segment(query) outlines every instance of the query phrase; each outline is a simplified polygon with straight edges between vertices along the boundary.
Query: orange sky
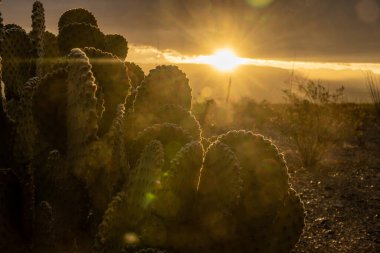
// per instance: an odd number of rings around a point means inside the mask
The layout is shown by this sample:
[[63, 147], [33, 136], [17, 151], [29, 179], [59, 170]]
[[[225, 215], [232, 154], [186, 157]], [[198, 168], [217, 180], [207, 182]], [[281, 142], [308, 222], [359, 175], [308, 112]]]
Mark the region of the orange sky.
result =
[[[132, 45], [158, 47], [163, 52], [169, 50], [179, 52], [183, 55], [206, 55], [211, 53], [216, 49], [228, 45], [234, 48], [242, 57], [249, 58], [289, 60], [320, 62], [380, 62], [380, 3], [376, 0], [142, 0], [136, 1], [114, 0], [42, 0], [46, 10], [47, 29], [56, 33], [59, 16], [65, 11], [71, 8], [80, 7], [88, 9], [94, 13], [98, 20], [100, 28], [106, 33], [118, 33], [124, 35]], [[32, 0], [4, 0], [0, 7], [5, 23], [18, 23], [29, 31]]]

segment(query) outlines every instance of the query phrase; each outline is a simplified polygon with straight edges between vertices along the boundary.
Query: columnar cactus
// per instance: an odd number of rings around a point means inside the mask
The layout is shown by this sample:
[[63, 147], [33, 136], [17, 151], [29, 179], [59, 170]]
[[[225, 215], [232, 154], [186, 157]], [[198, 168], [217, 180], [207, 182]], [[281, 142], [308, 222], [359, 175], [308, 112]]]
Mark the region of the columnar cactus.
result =
[[14, 123], [14, 121], [10, 119], [6, 109], [6, 100], [4, 88], [4, 84], [1, 80], [2, 73], [1, 68], [1, 57], [0, 59], [0, 124], [1, 128], [0, 133], [0, 143], [2, 143], [0, 146], [0, 167], [7, 167], [11, 164], [13, 156], [11, 148], [9, 148], [13, 146], [12, 143], [13, 142], [11, 137], [12, 135], [12, 131]]
[[17, 105], [17, 110], [14, 118], [15, 122], [14, 128], [15, 130], [14, 153], [14, 157], [17, 161], [18, 164], [26, 164], [30, 163], [33, 159], [34, 155], [35, 142], [37, 131], [33, 114], [32, 110], [33, 98], [34, 91], [36, 86], [37, 86], [38, 78], [31, 78], [24, 86], [24, 88], [20, 94], [19, 102], [18, 100]]
[[32, 46], [32, 55], [34, 59], [34, 69], [31, 74], [41, 77], [42, 73], [42, 65], [41, 61], [44, 56], [44, 44], [45, 24], [45, 20], [44, 9], [42, 3], [38, 1], [33, 3], [32, 20], [32, 29], [30, 33], [31, 42]]
[[0, 11], [0, 40], [1, 44], [3, 42], [4, 30], [4, 26], [3, 21], [2, 14]]
[[18, 99], [23, 88], [24, 83], [30, 78], [31, 65], [30, 58], [31, 44], [28, 36], [23, 29], [15, 28], [4, 29], [4, 36], [3, 42], [0, 46], [0, 51], [3, 61], [3, 81], [5, 84], [5, 93], [8, 100], [14, 99]]

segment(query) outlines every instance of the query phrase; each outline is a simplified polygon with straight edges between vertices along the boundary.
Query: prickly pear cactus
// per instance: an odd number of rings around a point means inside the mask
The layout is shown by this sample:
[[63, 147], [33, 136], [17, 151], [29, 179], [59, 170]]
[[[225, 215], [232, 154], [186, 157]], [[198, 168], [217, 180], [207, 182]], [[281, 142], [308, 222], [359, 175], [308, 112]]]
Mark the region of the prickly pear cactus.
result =
[[32, 108], [35, 121], [39, 132], [40, 143], [41, 145], [42, 141], [47, 142], [51, 149], [57, 149], [64, 153], [67, 151], [67, 142], [66, 144], [67, 134], [66, 122], [67, 116], [67, 81], [68, 73], [66, 68], [59, 68], [46, 75], [41, 79], [39, 81], [34, 93]]
[[159, 66], [152, 70], [138, 88], [134, 104], [134, 110], [139, 113], [148, 112], [152, 112], [156, 108], [160, 107], [166, 104], [175, 104], [180, 106], [186, 110], [189, 111], [191, 107], [191, 89], [189, 85], [189, 81], [184, 73], [175, 66]]
[[[133, 129], [128, 130], [130, 134], [134, 135], [148, 126], [157, 123], [172, 123], [177, 124], [189, 131], [197, 137], [199, 137], [199, 132], [197, 129], [197, 122], [193, 121], [191, 113], [188, 113], [191, 106], [191, 90], [186, 75], [175, 66], [159, 66], [152, 70], [151, 70], [149, 74], [137, 88], [133, 104], [133, 113], [129, 116], [134, 118]], [[178, 116], [181, 112], [185, 112], [185, 115]], [[127, 104], [130, 103], [129, 98], [127, 98]], [[177, 111], [182, 111], [179, 113], [175, 112]], [[175, 96], [172, 94], [178, 94]]]
[[64, 26], [75, 23], [80, 23], [89, 24], [94, 26], [97, 27], [97, 21], [93, 14], [87, 10], [86, 10], [82, 8], [75, 8], [77, 9], [72, 9], [67, 11], [63, 14], [62, 15], [59, 20], [58, 25], [59, 30], [62, 30]]
[[[83, 9], [74, 9], [63, 14], [59, 22], [59, 38], [44, 31], [44, 14], [42, 4], [38, 1], [33, 5], [32, 30], [29, 37], [18, 25], [3, 26], [0, 18], [0, 50], [3, 62], [3, 69], [0, 63], [0, 139], [0, 220], [0, 252], [25, 252], [33, 248], [36, 252], [94, 252], [161, 253], [166, 252], [199, 253], [226, 252], [289, 252], [298, 240], [303, 228], [304, 211], [301, 200], [289, 185], [286, 163], [275, 146], [263, 137], [246, 131], [233, 131], [205, 140], [200, 125], [190, 111], [192, 98], [188, 78], [177, 66], [158, 66], [145, 77], [143, 71], [135, 64], [122, 61], [113, 54], [123, 58], [128, 53], [125, 39], [118, 36], [106, 36], [98, 29], [96, 20], [91, 13]], [[58, 45], [62, 55], [69, 55], [59, 60]], [[37, 59], [45, 59], [40, 66]]]
[[123, 60], [127, 57], [128, 51], [128, 43], [126, 39], [123, 36], [116, 34], [105, 35], [106, 44], [105, 48], [107, 52], [109, 52], [120, 58], [122, 60]]
[[134, 90], [141, 84], [145, 77], [145, 75], [143, 71], [140, 66], [139, 67], [136, 63], [130, 62], [125, 62], [125, 64], [128, 70], [128, 75], [131, 81], [131, 85]]
[[105, 36], [99, 29], [99, 28], [93, 25], [85, 23], [71, 23], [62, 27], [59, 32], [58, 37], [58, 44], [62, 55], [65, 55], [69, 53], [71, 49], [76, 48], [93, 47], [101, 50], [105, 50]]
[[103, 99], [104, 101], [103, 105], [105, 109], [101, 116], [99, 123], [99, 135], [102, 136], [107, 132], [116, 114], [117, 110], [119, 104], [123, 104], [130, 88], [130, 84], [126, 67], [122, 61], [110, 53], [104, 52], [98, 49], [92, 48], [84, 48], [83, 51], [89, 59], [96, 82], [98, 87], [97, 92], [97, 97]]
[[[261, 252], [267, 250], [271, 244], [274, 250], [268, 252], [286, 252], [293, 247], [302, 232], [304, 215], [303, 208], [298, 196], [294, 195], [294, 191], [290, 187], [288, 181], [287, 167], [283, 158], [279, 153], [277, 149], [272, 143], [261, 136], [245, 131], [232, 131], [228, 133], [220, 136], [208, 149], [205, 156], [205, 162], [200, 179], [200, 188], [201, 190], [203, 172], [207, 173], [207, 163], [210, 152], [215, 148], [215, 145], [222, 145], [230, 150], [236, 156], [238, 163], [241, 167], [240, 175], [242, 180], [241, 190], [239, 194], [239, 201], [235, 208], [235, 213], [238, 209], [239, 215], [235, 215], [234, 227], [230, 230], [226, 229], [232, 235], [239, 235], [230, 245], [235, 245], [238, 241], [240, 251]], [[282, 228], [286, 226], [291, 227], [295, 224], [294, 229], [291, 233], [293, 237], [288, 244], [274, 244], [272, 231], [276, 231], [278, 225], [275, 219], [280, 219], [288, 225], [280, 225]], [[293, 212], [294, 219], [285, 220], [280, 218], [288, 211], [283, 206], [289, 206], [288, 198], [293, 199], [293, 204], [291, 208], [302, 211]], [[278, 243], [282, 242], [283, 235], [283, 231], [278, 235]], [[217, 163], [213, 165], [219, 167], [222, 165]], [[236, 189], [236, 187], [229, 187], [229, 189]]]
[[95, 95], [97, 87], [95, 83], [95, 79], [91, 71], [91, 66], [88, 58], [83, 51], [77, 49], [73, 49], [68, 57], [67, 101], [67, 147], [69, 160], [73, 162], [79, 158], [83, 152], [84, 147], [89, 143], [97, 139], [98, 122], [97, 113], [97, 99]]
[[54, 65], [54, 59], [58, 58], [60, 55], [57, 36], [50, 32], [46, 31], [45, 31], [43, 39], [44, 51], [44, 55], [45, 61], [48, 60], [50, 65]]
[[[129, 182], [125, 184], [124, 190], [114, 198], [110, 204], [99, 227], [99, 232], [98, 237], [101, 248], [107, 249], [108, 252], [115, 252], [122, 249], [125, 245], [138, 243], [141, 239], [141, 234], [144, 233], [143, 228], [139, 226], [152, 216], [151, 207], [160, 186], [160, 179], [164, 162], [164, 151], [162, 145], [157, 141], [150, 141], [145, 147], [134, 170], [132, 172], [129, 178]], [[129, 240], [128, 236], [135, 237], [135, 240]]]

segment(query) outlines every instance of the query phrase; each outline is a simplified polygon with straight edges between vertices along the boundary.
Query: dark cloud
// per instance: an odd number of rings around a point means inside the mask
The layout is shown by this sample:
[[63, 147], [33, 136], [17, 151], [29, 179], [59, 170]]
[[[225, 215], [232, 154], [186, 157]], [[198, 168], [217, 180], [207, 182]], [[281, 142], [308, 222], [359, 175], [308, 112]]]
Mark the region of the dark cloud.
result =
[[[49, 30], [56, 31], [59, 16], [67, 9], [81, 7], [88, 9], [95, 14], [102, 30], [108, 33], [119, 33], [127, 37], [130, 42], [156, 46], [158, 41], [161, 49], [169, 48], [174, 49], [186, 54], [202, 54], [209, 53], [217, 47], [228, 45], [235, 46], [242, 56], [253, 57], [282, 58], [312, 60], [340, 60], [379, 61], [380, 57], [380, 1], [376, 0], [273, 0], [268, 6], [256, 7], [257, 0], [86, 0], [42, 0], [46, 9], [47, 25]], [[32, 0], [4, 0], [0, 7], [3, 13], [5, 22], [16, 22], [27, 28], [31, 25], [29, 19]]]

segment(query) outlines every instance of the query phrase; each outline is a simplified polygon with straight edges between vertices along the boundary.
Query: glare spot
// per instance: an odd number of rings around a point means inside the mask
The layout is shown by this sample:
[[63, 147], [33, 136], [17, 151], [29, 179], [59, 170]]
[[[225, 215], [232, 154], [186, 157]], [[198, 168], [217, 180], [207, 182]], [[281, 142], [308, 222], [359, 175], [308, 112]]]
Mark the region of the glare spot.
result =
[[376, 22], [379, 18], [380, 11], [379, 6], [379, 4], [374, 0], [362, 0], [357, 4], [356, 9], [357, 15], [360, 20], [366, 23], [372, 23]]
[[156, 199], [156, 195], [150, 192], [146, 193], [145, 196], [143, 206], [146, 207], [147, 207]]
[[140, 241], [138, 236], [134, 233], [126, 233], [124, 236], [124, 242], [127, 244], [138, 244], [139, 242]]
[[261, 8], [269, 6], [273, 1], [274, 0], [247, 0], [247, 2], [251, 5], [255, 7], [257, 7]]
[[226, 49], [221, 49], [217, 51], [212, 55], [205, 57], [204, 62], [205, 63], [211, 65], [220, 71], [227, 72], [234, 70], [234, 69], [240, 65], [244, 64], [244, 60], [236, 55], [231, 49], [225, 48]]
[[153, 193], [147, 193], [146, 195], [146, 199], [149, 201], [153, 201], [156, 197]]

